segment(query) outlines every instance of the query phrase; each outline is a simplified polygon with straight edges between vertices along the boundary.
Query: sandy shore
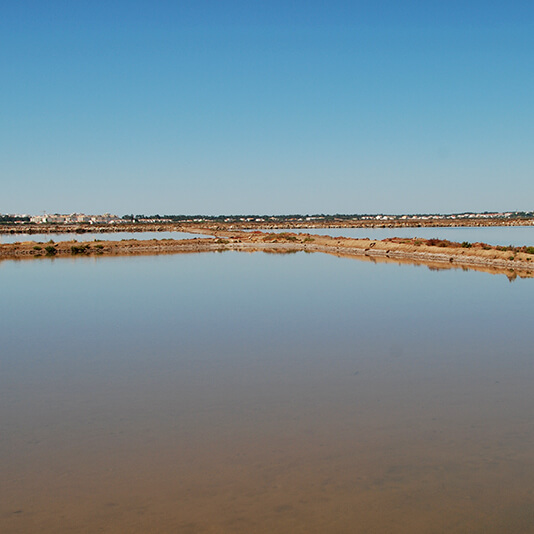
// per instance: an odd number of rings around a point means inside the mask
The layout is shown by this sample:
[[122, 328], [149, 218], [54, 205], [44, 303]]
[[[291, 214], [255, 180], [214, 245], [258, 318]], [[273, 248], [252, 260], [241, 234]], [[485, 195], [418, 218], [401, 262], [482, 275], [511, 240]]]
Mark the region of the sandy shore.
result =
[[463, 268], [506, 275], [510, 278], [518, 277], [534, 277], [534, 253], [501, 247], [495, 247], [478, 243], [467, 246], [445, 241], [395, 238], [380, 241], [374, 240], [324, 236], [300, 233], [269, 233], [265, 231], [245, 232], [226, 229], [196, 228], [188, 230], [214, 236], [183, 240], [167, 239], [78, 242], [74, 239], [70, 241], [54, 243], [23, 242], [0, 245], [0, 260], [13, 259], [28, 259], [85, 256], [113, 256], [191, 253], [225, 251], [280, 253], [291, 253], [299, 251], [325, 253], [343, 257], [386, 262], [422, 264], [438, 269]]

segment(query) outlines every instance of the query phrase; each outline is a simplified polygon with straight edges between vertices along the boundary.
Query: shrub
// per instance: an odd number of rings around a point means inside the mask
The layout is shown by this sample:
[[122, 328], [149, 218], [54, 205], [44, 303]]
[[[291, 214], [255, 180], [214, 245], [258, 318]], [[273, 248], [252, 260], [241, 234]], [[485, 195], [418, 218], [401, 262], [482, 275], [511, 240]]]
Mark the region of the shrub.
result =
[[278, 234], [278, 238], [281, 239], [283, 239], [289, 241], [296, 241], [298, 240], [296, 236], [290, 234], [285, 232]]
[[38, 245], [36, 245], [32, 248], [37, 251], [42, 250], [42, 247]]
[[471, 248], [472, 246], [472, 244], [466, 241], [464, 241], [464, 243], [463, 241], [461, 245], [462, 247], [463, 248]]
[[459, 242], [454, 242], [444, 239], [433, 238], [426, 241], [426, 244], [430, 246], [435, 246], [444, 248], [445, 247], [451, 247], [456, 248], [461, 246]]
[[45, 250], [47, 255], [52, 256], [56, 254], [57, 252], [55, 246], [49, 245], [45, 247]]
[[282, 234], [270, 233], [263, 237], [263, 241], [266, 241], [277, 240], [277, 238]]
[[76, 245], [71, 247], [71, 253], [74, 255], [84, 253], [87, 251], [88, 247], [88, 245], [80, 245], [76, 246]]

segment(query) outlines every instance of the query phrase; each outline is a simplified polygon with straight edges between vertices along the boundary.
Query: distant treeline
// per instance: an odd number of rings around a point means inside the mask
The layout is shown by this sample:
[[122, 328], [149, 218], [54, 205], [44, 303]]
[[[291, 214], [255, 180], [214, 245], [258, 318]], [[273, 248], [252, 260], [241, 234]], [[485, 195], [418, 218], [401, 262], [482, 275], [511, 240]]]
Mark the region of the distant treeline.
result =
[[248, 220], [250, 221], [258, 219], [265, 220], [276, 220], [280, 221], [287, 220], [292, 220], [308, 218], [327, 220], [341, 219], [346, 220], [363, 217], [363, 215], [337, 214], [331, 215], [324, 214], [308, 215], [295, 214], [283, 215], [220, 215], [216, 216], [210, 215], [159, 215], [130, 214], [122, 216], [122, 219], [132, 221], [155, 220], [165, 220], [175, 222], [198, 220], [198, 219], [216, 221], [237, 221]]
[[9, 224], [19, 222], [29, 222], [31, 217], [27, 216], [7, 215], [6, 215], [0, 215], [0, 224]]
[[[294, 221], [315, 221], [319, 222], [380, 219], [389, 220], [432, 218], [433, 219], [461, 219], [465, 218], [498, 219], [529, 219], [534, 218], [534, 211], [517, 211], [504, 213], [486, 212], [467, 212], [451, 214], [433, 214], [427, 213], [405, 214], [310, 214], [262, 215], [249, 214], [245, 215], [184, 215], [166, 214], [162, 215], [128, 214], [122, 216], [121, 220], [133, 222], [170, 222], [174, 223], [198, 221], [227, 222], [269, 222], [278, 223]], [[0, 214], [0, 224], [25, 223], [30, 222], [30, 216]]]
[[198, 220], [220, 222], [259, 221], [268, 221], [277, 222], [301, 220], [334, 221], [373, 219], [383, 217], [394, 220], [404, 217], [411, 218], [433, 217], [442, 218], [471, 218], [475, 217], [488, 218], [504, 218], [508, 219], [529, 218], [534, 217], [534, 211], [517, 211], [504, 214], [491, 212], [467, 212], [452, 214], [431, 214], [427, 213], [405, 214], [398, 215], [394, 214], [300, 214], [274, 215], [220, 215], [216, 216], [210, 215], [172, 215], [168, 214], [164, 215], [157, 214], [153, 215], [137, 214], [130, 214], [122, 216], [122, 220], [135, 222], [152, 221], [184, 222]]

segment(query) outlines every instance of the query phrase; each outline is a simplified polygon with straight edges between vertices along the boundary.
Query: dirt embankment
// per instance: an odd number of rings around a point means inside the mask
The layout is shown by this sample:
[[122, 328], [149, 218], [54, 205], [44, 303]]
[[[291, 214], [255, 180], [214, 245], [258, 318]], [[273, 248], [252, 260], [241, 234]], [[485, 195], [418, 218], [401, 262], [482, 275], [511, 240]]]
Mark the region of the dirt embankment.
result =
[[290, 253], [299, 251], [328, 253], [336, 256], [401, 263], [423, 264], [433, 268], [459, 268], [506, 274], [510, 277], [534, 277], [534, 247], [513, 248], [509, 247], [494, 247], [481, 243], [463, 244], [440, 240], [405, 239], [395, 238], [381, 241], [296, 233], [245, 232], [232, 230], [216, 230], [198, 227], [197, 231], [215, 237], [180, 240], [167, 239], [78, 242], [74, 240], [55, 243], [45, 243], [25, 242], [0, 245], [0, 259], [19, 259], [92, 256], [150, 255], [223, 251], [227, 250], [252, 252], [259, 251], [274, 253]]
[[15, 224], [0, 225], [0, 233], [11, 234], [48, 234], [55, 233], [59, 234], [70, 233], [74, 234], [93, 233], [142, 232], [160, 232], [167, 231], [200, 233], [207, 228], [211, 231], [238, 230], [255, 230], [290, 229], [304, 231], [308, 228], [402, 228], [443, 227], [534, 226], [534, 218], [493, 218], [486, 219], [468, 218], [446, 219], [407, 219], [387, 220], [333, 219], [302, 221], [295, 220], [279, 221], [241, 221], [225, 223], [221, 221], [189, 222], [173, 223], [169, 222], [147, 223], [97, 224], [80, 223], [72, 224], [37, 224], [33, 223]]

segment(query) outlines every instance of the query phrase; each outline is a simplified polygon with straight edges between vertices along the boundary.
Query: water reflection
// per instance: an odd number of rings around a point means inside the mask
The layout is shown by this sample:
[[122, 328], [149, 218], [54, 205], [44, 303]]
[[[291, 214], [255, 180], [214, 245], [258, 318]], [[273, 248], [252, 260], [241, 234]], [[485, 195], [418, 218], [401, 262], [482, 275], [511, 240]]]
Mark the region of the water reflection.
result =
[[54, 234], [50, 233], [40, 234], [0, 234], [0, 243], [7, 243], [24, 242], [28, 241], [35, 242], [46, 243], [50, 241], [59, 242], [76, 240], [80, 242], [104, 240], [113, 241], [117, 241], [129, 239], [147, 240], [156, 239], [192, 239], [206, 236], [199, 234], [194, 234], [186, 232], [178, 232], [163, 231], [159, 232], [101, 232], [95, 233], [91, 232], [81, 233], [68, 233]]
[[106, 531], [111, 532], [529, 532], [533, 517], [531, 483], [534, 472], [534, 429], [530, 421], [534, 398], [530, 314], [534, 283], [525, 279], [509, 285], [505, 278], [460, 271], [431, 272], [427, 268], [366, 263], [323, 255], [279, 255], [226, 253], [151, 257], [82, 259], [47, 262], [7, 262], [3, 264], [0, 373], [0, 529], [6, 532]]

